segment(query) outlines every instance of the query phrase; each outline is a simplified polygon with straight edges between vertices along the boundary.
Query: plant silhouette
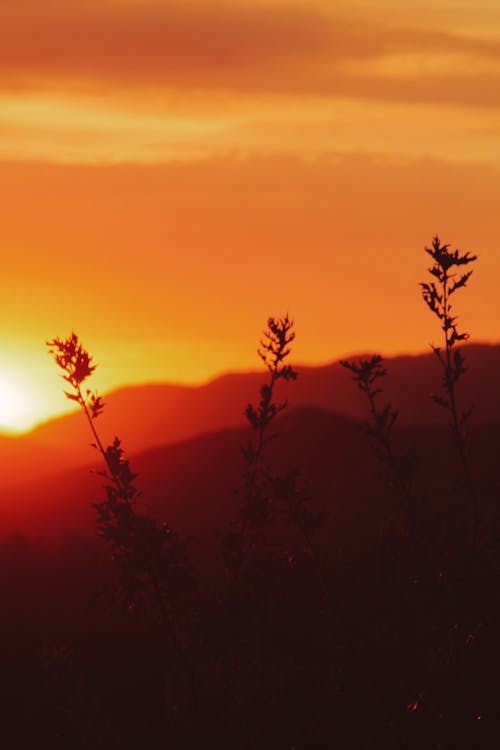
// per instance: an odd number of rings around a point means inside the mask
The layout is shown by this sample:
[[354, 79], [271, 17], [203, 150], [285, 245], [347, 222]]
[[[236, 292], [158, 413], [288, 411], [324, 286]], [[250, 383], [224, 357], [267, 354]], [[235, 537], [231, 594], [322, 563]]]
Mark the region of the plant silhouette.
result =
[[243, 476], [241, 518], [239, 524], [240, 530], [222, 535], [223, 552], [227, 568], [238, 577], [249, 552], [259, 546], [265, 536], [265, 529], [271, 523], [275, 509], [273, 505], [273, 472], [266, 462], [265, 449], [277, 436], [270, 429], [275, 419], [287, 407], [287, 400], [275, 400], [275, 390], [279, 381], [294, 381], [298, 376], [293, 367], [285, 362], [291, 351], [291, 345], [295, 338], [292, 321], [287, 314], [281, 318], [270, 317], [258, 350], [258, 354], [269, 374], [269, 380], [260, 388], [260, 400], [257, 406], [247, 404], [245, 416], [255, 436], [242, 447], [242, 452], [246, 466]]
[[469, 338], [469, 334], [458, 330], [457, 317], [452, 310], [451, 297], [459, 290], [465, 288], [474, 270], [461, 271], [477, 260], [477, 256], [457, 249], [451, 250], [449, 244], [441, 244], [439, 237], [435, 235], [431, 247], [425, 247], [425, 252], [433, 259], [433, 264], [428, 270], [434, 281], [420, 283], [423, 299], [431, 311], [440, 321], [444, 339], [444, 347], [432, 344], [432, 349], [441, 365], [443, 394], [432, 394], [433, 401], [440, 407], [447, 411], [450, 417], [450, 423], [454, 436], [463, 478], [463, 484], [472, 504], [473, 519], [472, 524], [472, 543], [475, 548], [478, 542], [479, 504], [471, 477], [466, 445], [466, 425], [472, 413], [472, 409], [461, 410], [458, 404], [457, 385], [467, 371], [465, 360], [459, 344]]
[[105, 407], [98, 393], [83, 386], [96, 369], [91, 357], [74, 332], [65, 339], [55, 338], [47, 342], [50, 353], [61, 370], [69, 389], [64, 392], [67, 398], [80, 406], [87, 420], [94, 439], [93, 447], [101, 454], [105, 467], [101, 474], [105, 481], [105, 499], [94, 504], [98, 533], [111, 550], [113, 561], [119, 573], [119, 588], [129, 610], [155, 605], [182, 667], [187, 671], [194, 691], [194, 669], [185, 646], [181, 623], [186, 610], [192, 607], [196, 589], [194, 571], [189, 559], [187, 549], [189, 539], [183, 539], [165, 523], [161, 523], [140, 513], [137, 508], [139, 494], [134, 484], [137, 475], [132, 472], [118, 436], [105, 448], [94, 423]]
[[298, 376], [293, 366], [285, 362], [291, 353], [291, 346], [295, 338], [292, 321], [287, 313], [281, 318], [270, 317], [258, 350], [258, 354], [269, 374], [269, 380], [260, 388], [260, 399], [257, 405], [247, 404], [245, 416], [254, 436], [242, 448], [245, 466], [240, 494], [242, 498], [241, 515], [238, 531], [222, 536], [223, 548], [227, 568], [238, 576], [242, 566], [249, 555], [265, 548], [267, 532], [271, 529], [273, 522], [285, 515], [287, 521], [300, 531], [308, 554], [318, 557], [312, 538], [324, 520], [325, 512], [311, 509], [311, 497], [305, 485], [301, 482], [300, 471], [295, 467], [285, 472], [277, 472], [271, 465], [266, 454], [266, 448], [278, 437], [272, 428], [275, 420], [288, 405], [287, 398], [280, 399], [275, 395], [279, 381], [287, 382], [296, 380]]
[[382, 356], [377, 354], [367, 358], [341, 360], [340, 364], [352, 373], [353, 379], [361, 393], [367, 397], [370, 419], [361, 425], [371, 441], [373, 453], [384, 468], [389, 484], [397, 490], [402, 498], [406, 532], [413, 540], [416, 532], [416, 520], [417, 502], [414, 489], [415, 459], [412, 451], [397, 452], [394, 446], [393, 431], [399, 413], [389, 402], [379, 408], [376, 398], [383, 392], [377, 383], [387, 375], [387, 370], [384, 366]]

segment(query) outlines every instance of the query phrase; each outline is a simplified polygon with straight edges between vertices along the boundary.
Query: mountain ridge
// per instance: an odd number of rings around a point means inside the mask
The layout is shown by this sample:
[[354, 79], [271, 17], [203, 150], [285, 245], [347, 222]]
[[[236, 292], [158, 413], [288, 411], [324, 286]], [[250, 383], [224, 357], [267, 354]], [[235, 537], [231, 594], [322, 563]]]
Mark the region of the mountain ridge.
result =
[[[258, 400], [260, 387], [266, 382], [266, 371], [225, 373], [201, 385], [153, 384], [130, 386], [113, 391], [103, 397], [107, 406], [96, 424], [105, 444], [110, 443], [117, 434], [130, 455], [158, 446], [180, 442], [208, 432], [245, 426], [245, 406]], [[63, 465], [70, 468], [87, 464], [85, 449], [92, 441], [86, 422], [78, 411], [43, 423], [22, 437], [0, 437], [0, 470], [4, 484], [16, 483], [19, 472], [29, 478], [47, 476], [58, 473]], [[431, 392], [439, 392], [441, 376], [438, 363], [433, 353], [405, 355], [385, 359], [388, 373], [381, 384], [384, 390], [380, 400], [389, 401], [399, 410], [399, 423], [406, 425], [439, 425], [446, 422], [446, 415], [430, 398]], [[278, 397], [288, 398], [290, 408], [313, 406], [358, 420], [366, 417], [366, 403], [339, 361], [317, 366], [297, 366], [299, 376], [296, 382], [280, 385]], [[472, 424], [487, 424], [500, 420], [500, 344], [469, 344], [464, 349], [469, 370], [458, 388], [460, 403], [465, 408], [475, 403]]]
[[[365, 526], [372, 530], [376, 519], [390, 513], [390, 508], [400, 501], [386, 483], [383, 473], [372, 452], [369, 439], [354, 419], [309, 406], [287, 410], [276, 421], [277, 438], [269, 447], [270, 464], [279, 472], [298, 468], [315, 501], [328, 506], [328, 511], [354, 536]], [[127, 453], [132, 471], [138, 475], [136, 483], [141, 494], [138, 500], [140, 511], [166, 521], [182, 533], [205, 538], [237, 516], [240, 502], [237, 496], [245, 466], [241, 448], [251, 434], [250, 429], [239, 427], [209, 432], [187, 440], [155, 447], [134, 455]], [[58, 475], [13, 486], [1, 507], [0, 528], [51, 536], [63, 533], [87, 534], [95, 537], [95, 514], [91, 504], [102, 496], [104, 479], [95, 473], [104, 467], [96, 453], [96, 461], [81, 467], [63, 469]], [[425, 471], [426, 485], [437, 481], [456, 464], [453, 440], [447, 425], [438, 426], [398, 426], [394, 437], [397, 451], [415, 446], [419, 472]], [[498, 497], [500, 481], [495, 472], [497, 447], [500, 443], [500, 421], [493, 424], [474, 427], [471, 432], [471, 456], [478, 486], [484, 496]], [[207, 542], [215, 548], [215, 539]]]

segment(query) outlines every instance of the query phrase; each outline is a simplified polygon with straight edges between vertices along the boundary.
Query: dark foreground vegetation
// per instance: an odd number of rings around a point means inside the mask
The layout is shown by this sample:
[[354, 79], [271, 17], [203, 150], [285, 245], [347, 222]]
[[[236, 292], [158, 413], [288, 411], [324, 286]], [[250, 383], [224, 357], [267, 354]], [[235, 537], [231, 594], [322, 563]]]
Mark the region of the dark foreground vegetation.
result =
[[[3, 540], [0, 549], [0, 582], [3, 607], [0, 696], [2, 746], [11, 750], [57, 748], [232, 748], [241, 750], [331, 748], [441, 749], [498, 747], [500, 732], [498, 715], [500, 650], [499, 426], [472, 423], [470, 405], [461, 403], [461, 386], [468, 367], [461, 344], [465, 339], [449, 302], [467, 283], [475, 256], [450, 249], [434, 237], [429, 280], [421, 285], [425, 302], [439, 322], [441, 340], [433, 348], [436, 358], [435, 407], [443, 412], [443, 426], [401, 427], [397, 408], [383, 396], [387, 372], [379, 355], [343, 362], [367, 410], [363, 425], [315, 408], [287, 409], [287, 394], [293, 392], [297, 373], [289, 362], [295, 334], [290, 317], [270, 318], [259, 351], [265, 373], [257, 400], [246, 407], [247, 428], [199, 438], [190, 454], [187, 447], [143, 455], [138, 478], [118, 437], [107, 446], [98, 432], [103, 403], [86, 385], [96, 366], [76, 335], [48, 343], [64, 377], [68, 397], [80, 406], [101, 461], [102, 494], [85, 504], [87, 515], [77, 522], [83, 528], [92, 515], [98, 534], [74, 533], [53, 544], [18, 533]], [[67, 508], [89, 492], [79, 469], [67, 476]], [[192, 482], [190, 512], [173, 495]]]

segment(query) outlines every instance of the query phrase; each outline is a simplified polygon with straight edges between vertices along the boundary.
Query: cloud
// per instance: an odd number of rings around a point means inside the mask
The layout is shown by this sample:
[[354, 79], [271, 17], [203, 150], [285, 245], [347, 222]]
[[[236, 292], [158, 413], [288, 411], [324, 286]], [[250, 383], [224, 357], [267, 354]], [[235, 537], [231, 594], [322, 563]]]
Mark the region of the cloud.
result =
[[425, 155], [461, 161], [485, 161], [500, 164], [500, 110], [446, 107], [397, 101], [407, 92], [397, 89], [391, 92], [394, 100], [385, 102], [365, 99], [287, 96], [248, 96], [244, 102], [206, 92], [199, 97], [182, 97], [179, 105], [172, 96], [158, 106], [150, 103], [147, 96], [128, 101], [124, 107], [106, 98], [55, 96], [41, 93], [31, 96], [0, 95], [0, 158], [71, 163], [153, 163], [179, 160], [188, 161], [231, 154], [246, 155], [267, 155], [281, 153], [315, 156], [333, 151], [419, 156]]
[[[461, 36], [441, 30], [394, 26], [376, 16], [343, 13], [332, 16], [321, 4], [310, 3], [298, 6], [201, 3], [117, 2], [80, 1], [64, 4], [50, 0], [43, 3], [24, 0], [4, 3], [0, 6], [0, 60], [3, 90], [54, 90], [98, 92], [142, 90], [160, 91], [226, 91], [238, 94], [259, 93], [294, 93], [410, 101], [441, 101], [476, 106], [500, 106], [500, 40]], [[349, 71], [349, 64], [358, 61], [368, 66], [382, 59], [392, 60], [395, 72], [401, 55], [413, 55], [414, 69], [403, 76]], [[420, 71], [422, 59], [433, 54], [459, 61], [457, 70], [423, 75]], [[480, 60], [486, 69], [477, 74], [473, 65]]]

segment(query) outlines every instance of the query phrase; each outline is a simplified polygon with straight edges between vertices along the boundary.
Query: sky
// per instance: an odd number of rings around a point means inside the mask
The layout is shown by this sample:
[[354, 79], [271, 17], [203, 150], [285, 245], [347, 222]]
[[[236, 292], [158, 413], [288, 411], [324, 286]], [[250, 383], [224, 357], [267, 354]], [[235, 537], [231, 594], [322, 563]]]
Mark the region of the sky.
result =
[[497, 289], [500, 272], [500, 6], [496, 0], [370, 0], [286, 2], [282, 0], [173, 0], [3, 0], [0, 10], [0, 429], [20, 429], [67, 408], [59, 379], [43, 343], [76, 330], [99, 364], [94, 383], [102, 392], [126, 384], [155, 381], [200, 382], [222, 371], [258, 366], [255, 349], [268, 316], [289, 312], [296, 322], [295, 362], [318, 363], [356, 352], [379, 351], [385, 354], [424, 351], [440, 334], [420, 298], [418, 286], [428, 265], [423, 249], [437, 232], [444, 242], [479, 255], [477, 269], [457, 308], [474, 341], [499, 341]]

